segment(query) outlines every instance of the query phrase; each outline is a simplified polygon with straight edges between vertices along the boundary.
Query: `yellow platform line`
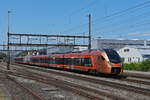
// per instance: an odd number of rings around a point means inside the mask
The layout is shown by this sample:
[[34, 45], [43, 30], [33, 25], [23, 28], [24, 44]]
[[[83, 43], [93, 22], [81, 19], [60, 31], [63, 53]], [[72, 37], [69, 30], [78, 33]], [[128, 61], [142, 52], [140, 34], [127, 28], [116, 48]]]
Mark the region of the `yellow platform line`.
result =
[[5, 100], [5, 98], [2, 92], [1, 91], [0, 89], [0, 100]]

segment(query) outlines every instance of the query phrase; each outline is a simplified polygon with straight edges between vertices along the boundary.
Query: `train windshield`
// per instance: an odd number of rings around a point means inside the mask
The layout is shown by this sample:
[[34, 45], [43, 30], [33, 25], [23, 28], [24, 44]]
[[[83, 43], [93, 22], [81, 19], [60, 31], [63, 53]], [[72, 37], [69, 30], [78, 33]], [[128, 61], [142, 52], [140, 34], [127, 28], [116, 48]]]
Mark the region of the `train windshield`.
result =
[[104, 49], [104, 50], [106, 53], [110, 61], [110, 62], [115, 63], [120, 63], [121, 61], [119, 54], [114, 50], [112, 49]]

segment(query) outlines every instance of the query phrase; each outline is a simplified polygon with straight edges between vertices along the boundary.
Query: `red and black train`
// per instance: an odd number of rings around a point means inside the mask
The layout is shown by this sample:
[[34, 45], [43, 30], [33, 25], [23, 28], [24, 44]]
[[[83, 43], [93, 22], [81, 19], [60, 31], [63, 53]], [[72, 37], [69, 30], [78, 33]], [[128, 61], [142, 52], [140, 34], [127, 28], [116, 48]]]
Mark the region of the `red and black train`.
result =
[[34, 65], [38, 65], [50, 67], [64, 68], [65, 69], [77, 70], [91, 72], [95, 72], [109, 74], [120, 74], [120, 76], [123, 72], [123, 70], [122, 63], [120, 57], [116, 51], [112, 49], [106, 49], [100, 50], [96, 49], [98, 50], [90, 50], [79, 52], [69, 53], [59, 54], [55, 54], [39, 56], [31, 56], [21, 57], [17, 57], [14, 59], [16, 63], [21, 63]]

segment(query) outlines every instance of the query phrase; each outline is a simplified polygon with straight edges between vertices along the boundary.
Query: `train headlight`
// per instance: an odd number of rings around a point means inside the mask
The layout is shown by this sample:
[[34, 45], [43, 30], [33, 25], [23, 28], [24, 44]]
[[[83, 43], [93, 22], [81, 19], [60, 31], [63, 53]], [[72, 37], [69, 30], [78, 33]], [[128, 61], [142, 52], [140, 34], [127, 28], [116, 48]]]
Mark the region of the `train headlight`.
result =
[[112, 65], [110, 61], [109, 60], [108, 63], [111, 67]]

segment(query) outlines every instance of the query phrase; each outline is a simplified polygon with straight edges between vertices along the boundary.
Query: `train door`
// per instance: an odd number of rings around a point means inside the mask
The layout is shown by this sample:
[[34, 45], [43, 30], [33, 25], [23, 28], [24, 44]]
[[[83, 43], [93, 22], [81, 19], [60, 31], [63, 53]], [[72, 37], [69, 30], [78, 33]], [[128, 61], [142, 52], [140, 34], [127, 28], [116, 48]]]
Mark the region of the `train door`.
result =
[[74, 57], [72, 57], [71, 60], [71, 69], [74, 70]]
[[52, 60], [52, 67], [55, 67], [55, 57], [53, 57]]
[[64, 70], [65, 61], [64, 54], [62, 57], [62, 65], [63, 63], [62, 67]]

